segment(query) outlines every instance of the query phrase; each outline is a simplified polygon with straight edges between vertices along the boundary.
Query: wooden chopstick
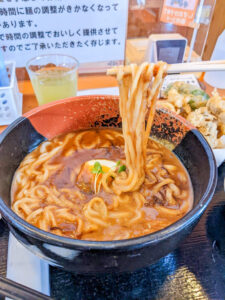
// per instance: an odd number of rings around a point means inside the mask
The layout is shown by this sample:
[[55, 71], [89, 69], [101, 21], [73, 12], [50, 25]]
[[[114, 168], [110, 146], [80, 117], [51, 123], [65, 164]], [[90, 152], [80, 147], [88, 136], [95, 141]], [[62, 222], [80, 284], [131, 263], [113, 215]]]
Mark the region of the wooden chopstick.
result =
[[[175, 73], [194, 72], [199, 72], [218, 71], [225, 71], [225, 60], [218, 60], [216, 61], [206, 61], [186, 63], [172, 64], [168, 65], [167, 72], [169, 74]], [[109, 75], [113, 76], [117, 75], [118, 69], [118, 67], [116, 67], [108, 70], [107, 71], [107, 75]], [[131, 73], [131, 69], [129, 65], [125, 65], [127, 66], [124, 66], [123, 71], [126, 75]]]
[[218, 64], [225, 64], [225, 60], [213, 60], [211, 61], [197, 61], [189, 62], [189, 64], [205, 64], [203, 65], [207, 64], [205, 65]]
[[206, 61], [206, 62], [191, 63], [187, 63], [173, 64], [169, 65], [167, 71], [168, 74], [174, 73], [193, 72], [199, 72], [218, 71], [225, 71], [225, 62], [223, 61], [220, 63], [216, 61], [216, 63]]

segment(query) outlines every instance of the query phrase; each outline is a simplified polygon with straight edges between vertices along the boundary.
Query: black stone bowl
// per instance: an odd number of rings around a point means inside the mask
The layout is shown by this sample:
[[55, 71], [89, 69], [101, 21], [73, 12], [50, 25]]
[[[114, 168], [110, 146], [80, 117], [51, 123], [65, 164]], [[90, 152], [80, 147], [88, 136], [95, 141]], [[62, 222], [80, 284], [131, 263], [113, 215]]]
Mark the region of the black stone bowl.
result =
[[201, 134], [182, 118], [164, 110], [160, 110], [156, 112], [151, 134], [157, 138], [167, 140], [174, 147], [173, 151], [183, 163], [188, 171], [193, 185], [194, 195], [194, 205], [192, 210], [180, 220], [168, 227], [155, 233], [132, 239], [126, 240], [102, 242], [76, 240], [55, 235], [41, 230], [27, 223], [13, 212], [10, 207], [10, 192], [13, 175], [23, 158], [43, 141], [60, 134], [83, 128], [100, 127], [121, 127], [121, 121], [118, 108], [118, 98], [111, 96], [84, 96], [55, 102], [33, 110], [10, 125], [0, 136], [0, 210], [11, 231], [18, 241], [36, 255], [46, 260], [51, 264], [78, 273], [95, 274], [99, 273], [133, 271], [151, 264], [175, 249], [184, 238], [191, 232], [212, 198], [217, 183], [217, 170], [215, 160], [211, 148]]

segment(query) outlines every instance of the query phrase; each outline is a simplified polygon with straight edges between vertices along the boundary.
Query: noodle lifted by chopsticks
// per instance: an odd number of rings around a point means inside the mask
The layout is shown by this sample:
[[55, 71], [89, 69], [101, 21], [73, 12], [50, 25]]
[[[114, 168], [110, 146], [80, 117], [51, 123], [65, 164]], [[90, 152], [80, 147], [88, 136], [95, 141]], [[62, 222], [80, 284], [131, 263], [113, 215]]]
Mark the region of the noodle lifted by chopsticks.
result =
[[[120, 112], [122, 119], [123, 126], [122, 124], [123, 135], [125, 137], [125, 146], [126, 166], [128, 171], [128, 175], [124, 174], [116, 177], [112, 184], [112, 189], [114, 193], [119, 194], [130, 191], [137, 191], [143, 183], [145, 178], [146, 154], [147, 145], [154, 117], [156, 100], [167, 68], [167, 63], [159, 62], [156, 64], [143, 63], [143, 64], [139, 66], [132, 64], [128, 66], [121, 66], [108, 70], [107, 74], [116, 76], [119, 84], [120, 96]], [[103, 178], [103, 185], [106, 188], [108, 174], [105, 174], [105, 178]], [[147, 125], [144, 124], [148, 113], [148, 107], [149, 109], [149, 114], [147, 120]]]

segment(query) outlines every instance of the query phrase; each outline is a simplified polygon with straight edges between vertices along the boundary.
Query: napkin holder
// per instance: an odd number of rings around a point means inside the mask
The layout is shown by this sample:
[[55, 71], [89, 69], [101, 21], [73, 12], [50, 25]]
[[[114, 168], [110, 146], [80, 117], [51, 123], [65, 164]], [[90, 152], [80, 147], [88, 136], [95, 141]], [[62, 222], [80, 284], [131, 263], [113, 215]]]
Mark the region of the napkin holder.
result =
[[13, 61], [9, 61], [5, 63], [7, 71], [9, 78], [9, 86], [1, 87], [0, 88], [0, 125], [7, 125], [14, 121], [17, 118], [22, 115], [22, 95], [19, 91], [16, 78], [15, 67], [15, 62]]

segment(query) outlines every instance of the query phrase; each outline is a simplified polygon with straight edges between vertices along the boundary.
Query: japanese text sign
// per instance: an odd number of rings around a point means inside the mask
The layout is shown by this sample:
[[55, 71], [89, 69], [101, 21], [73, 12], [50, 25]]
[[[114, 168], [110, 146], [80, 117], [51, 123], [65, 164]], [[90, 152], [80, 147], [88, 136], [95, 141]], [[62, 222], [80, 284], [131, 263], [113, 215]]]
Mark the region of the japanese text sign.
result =
[[188, 26], [193, 26], [193, 23], [197, 6], [198, 2], [198, 0], [164, 0], [160, 21], [168, 23], [171, 23], [175, 25]]
[[78, 59], [79, 62], [90, 69], [94, 63], [98, 62], [98, 66], [103, 69], [110, 65], [117, 64], [121, 64], [124, 60], [126, 34], [128, 7], [128, 0], [81, 0], [77, 1], [71, 0], [3, 0], [3, 3], [0, 2], [0, 46], [6, 60], [16, 60], [17, 67], [23, 67], [29, 59], [35, 56], [43, 54], [58, 53], [71, 55]]

